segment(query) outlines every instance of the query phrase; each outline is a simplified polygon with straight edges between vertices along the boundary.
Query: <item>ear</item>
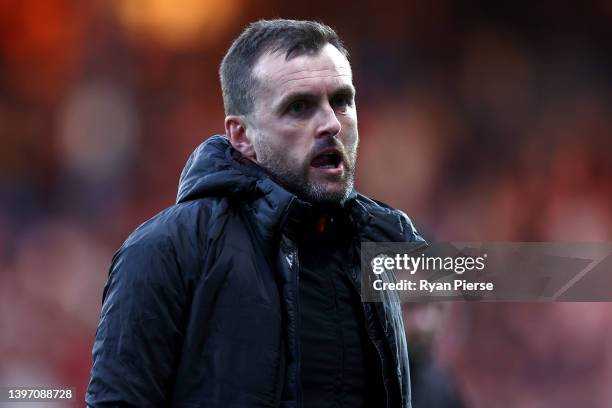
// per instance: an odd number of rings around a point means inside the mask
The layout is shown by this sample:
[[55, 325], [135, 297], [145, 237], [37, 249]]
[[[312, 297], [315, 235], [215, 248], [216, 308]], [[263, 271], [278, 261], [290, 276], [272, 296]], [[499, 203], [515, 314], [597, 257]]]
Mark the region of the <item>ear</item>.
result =
[[247, 135], [247, 122], [244, 116], [240, 115], [230, 115], [225, 117], [225, 132], [232, 146], [245, 157], [250, 159], [256, 161], [256, 153], [249, 135]]

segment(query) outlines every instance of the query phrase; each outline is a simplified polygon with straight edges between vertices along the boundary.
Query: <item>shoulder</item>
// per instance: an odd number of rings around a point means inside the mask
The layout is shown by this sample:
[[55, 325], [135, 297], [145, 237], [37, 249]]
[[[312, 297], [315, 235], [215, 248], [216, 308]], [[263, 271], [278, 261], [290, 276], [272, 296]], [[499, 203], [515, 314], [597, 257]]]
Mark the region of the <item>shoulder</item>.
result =
[[134, 247], [163, 248], [173, 247], [179, 252], [183, 249], [190, 249], [204, 239], [207, 231], [223, 218], [228, 212], [226, 200], [213, 198], [202, 198], [179, 203], [163, 210], [137, 227], [124, 242], [121, 248]]
[[358, 205], [367, 216], [368, 221], [367, 223], [370, 228], [378, 231], [382, 236], [378, 239], [379, 241], [386, 240], [392, 242], [406, 242], [419, 241], [426, 242], [423, 237], [419, 234], [411, 218], [403, 211], [392, 207], [385, 203], [368, 197], [362, 194], [357, 194], [355, 200]]
[[198, 200], [174, 205], [163, 210], [137, 227], [129, 236], [124, 243], [122, 247], [137, 246], [157, 246], [170, 245], [179, 237], [190, 233], [194, 227], [203, 221], [202, 217], [209, 218], [210, 206]]
[[112, 262], [111, 273], [117, 269], [128, 270], [131, 276], [147, 279], [163, 279], [171, 277], [173, 271], [177, 271], [181, 277], [187, 281], [197, 277], [202, 256], [206, 250], [205, 244], [207, 233], [214, 221], [220, 219], [217, 209], [219, 205], [218, 200], [206, 199], [200, 199], [174, 205], [165, 209], [140, 225], [131, 233], [115, 254]]

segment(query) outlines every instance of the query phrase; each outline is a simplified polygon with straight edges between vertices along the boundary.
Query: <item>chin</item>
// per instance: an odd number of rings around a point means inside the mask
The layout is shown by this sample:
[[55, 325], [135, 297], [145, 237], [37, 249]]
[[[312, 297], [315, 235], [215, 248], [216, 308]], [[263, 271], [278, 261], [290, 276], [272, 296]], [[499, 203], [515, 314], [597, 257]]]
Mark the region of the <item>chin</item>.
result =
[[309, 201], [321, 204], [340, 204], [346, 199], [349, 193], [347, 184], [343, 182], [344, 183], [324, 183], [316, 185], [311, 185], [311, 188], [308, 194]]

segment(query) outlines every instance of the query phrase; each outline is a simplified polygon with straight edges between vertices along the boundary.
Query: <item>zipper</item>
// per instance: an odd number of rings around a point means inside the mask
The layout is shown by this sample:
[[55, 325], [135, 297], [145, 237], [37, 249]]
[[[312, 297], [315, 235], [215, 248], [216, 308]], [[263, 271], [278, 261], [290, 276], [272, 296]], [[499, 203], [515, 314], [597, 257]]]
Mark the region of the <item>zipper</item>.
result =
[[[382, 310], [377, 310], [376, 305], [371, 302], [371, 311], [374, 317], [378, 319], [383, 333], [384, 340], [389, 347], [390, 352], [393, 359], [392, 364], [393, 364], [392, 371], [398, 382], [400, 402], [400, 406], [404, 406], [405, 401], [404, 398], [404, 389], [402, 381], [399, 376], [404, 374], [397, 371], [397, 364], [402, 365], [400, 352], [394, 353], [393, 348], [391, 345], [387, 328], [387, 313], [383, 305]], [[412, 249], [409, 253], [413, 253], [429, 246], [428, 242], [421, 242]], [[384, 367], [381, 367], [383, 371], [383, 380], [387, 397], [387, 404], [391, 403], [389, 391], [385, 381], [384, 380]], [[375, 345], [381, 360], [381, 366], [384, 359], [383, 351]], [[391, 330], [396, 334], [397, 328], [393, 324], [390, 330]], [[355, 264], [353, 262], [353, 268], [355, 268]], [[365, 303], [364, 303], [363, 306], [365, 310]], [[409, 366], [405, 368], [409, 370]], [[405, 335], [403, 332], [401, 335]], [[372, 339], [370, 340], [374, 343]]]
[[[373, 338], [373, 334], [371, 331], [367, 321], [368, 317], [367, 309], [366, 304], [362, 302], [362, 308], [364, 316], [364, 321], [366, 324], [366, 330], [370, 343], [374, 348], [377, 352], [379, 362], [381, 371], [383, 387], [384, 387], [387, 404], [385, 405], [388, 407], [391, 400], [390, 398], [390, 394], [386, 379], [384, 364], [385, 359], [383, 351], [379, 347], [376, 343]], [[376, 318], [374, 310], [370, 315], [374, 318]], [[373, 305], [370, 307], [374, 307]]]
[[[281, 238], [280, 246], [281, 252], [285, 253], [283, 256], [288, 265], [289, 278], [287, 284], [292, 286], [294, 293], [294, 297], [293, 301], [295, 313], [295, 318], [294, 322], [295, 328], [293, 343], [295, 350], [295, 378], [296, 382], [295, 387], [295, 394], [296, 404], [299, 408], [303, 407], [301, 381], [301, 354], [299, 333], [300, 321], [299, 290], [299, 272], [298, 251], [292, 240], [284, 234]], [[286, 377], [287, 370], [284, 371]], [[287, 341], [291, 340], [288, 336]]]
[[287, 249], [287, 254], [290, 260], [289, 270], [290, 276], [289, 285], [293, 280], [295, 313], [295, 327], [294, 342], [296, 353], [296, 371], [295, 375], [296, 383], [296, 400], [298, 408], [303, 408], [301, 377], [301, 358], [300, 335], [300, 313], [299, 290], [299, 266], [298, 249], [293, 240], [283, 232], [285, 228], [287, 221], [296, 200], [294, 195], [285, 208], [281, 218], [279, 230], [281, 234], [280, 245]]
[[[300, 332], [300, 312], [299, 289], [299, 267], [298, 250], [295, 245], [292, 245], [290, 250], [294, 261], [292, 265], [292, 276], [295, 276], [294, 294], [295, 310], [296, 315], [295, 320], [295, 336], [294, 340], [296, 349], [296, 397], [299, 408], [303, 406], [302, 394], [301, 371], [301, 355]], [[292, 243], [294, 243], [290, 240], [288, 241]]]
[[[393, 319], [391, 317], [391, 324], [388, 324], [389, 320], [388, 313], [394, 313], [386, 308], [383, 303], [379, 309], [374, 303], [371, 303], [372, 312], [379, 321], [383, 332], [384, 340], [389, 348], [392, 360], [392, 365], [391, 369], [399, 391], [399, 397], [401, 402], [400, 406], [404, 407], [406, 402], [410, 406], [410, 381], [408, 376], [408, 385], [405, 391], [402, 378], [405, 374], [400, 370], [404, 365], [402, 356], [402, 352], [398, 349], [400, 345], [397, 338], [391, 339], [394, 336], [400, 335], [405, 336], [404, 332], [398, 330], [398, 326], [392, 323]], [[409, 393], [408, 401], [406, 401], [405, 392]], [[408, 375], [410, 369], [407, 365], [405, 370], [408, 370]], [[419, 249], [428, 245], [424, 244], [419, 247]], [[386, 385], [387, 395], [389, 399], [389, 393]], [[391, 347], [393, 342], [396, 347]], [[401, 306], [400, 308], [400, 319], [401, 317]], [[377, 348], [379, 353], [382, 351]]]
[[[368, 323], [368, 314], [366, 304], [362, 300], [362, 309], [366, 331], [370, 343], [376, 351], [380, 365], [383, 385], [387, 402], [386, 404], [387, 408], [391, 402], [389, 389], [387, 384], [384, 366], [385, 356], [384, 358], [384, 353], [377, 345], [373, 338], [373, 334]], [[356, 283], [357, 277], [355, 262], [355, 246], [351, 245], [349, 249], [350, 271], [350, 280], [354, 288], [358, 293], [358, 294], [361, 299], [361, 293]], [[370, 314], [373, 318], [378, 318], [375, 310], [372, 310]], [[371, 305], [372, 309], [375, 305]], [[382, 334], [386, 337], [386, 334]]]

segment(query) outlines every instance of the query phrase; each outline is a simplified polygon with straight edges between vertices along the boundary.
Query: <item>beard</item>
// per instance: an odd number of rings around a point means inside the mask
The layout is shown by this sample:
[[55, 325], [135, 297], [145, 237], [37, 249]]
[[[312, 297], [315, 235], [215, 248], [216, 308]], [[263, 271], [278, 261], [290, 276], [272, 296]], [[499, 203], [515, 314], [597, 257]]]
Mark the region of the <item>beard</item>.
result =
[[[281, 149], [276, 148], [263, 137], [259, 141], [257, 148], [257, 162], [269, 172], [282, 186], [302, 200], [315, 204], [334, 205], [342, 204], [347, 200], [354, 188], [354, 177], [356, 161], [356, 145], [348, 152], [336, 138], [332, 137], [319, 140], [315, 146], [301, 161], [294, 160], [286, 155]], [[335, 148], [341, 153], [344, 170], [342, 176], [333, 180], [317, 180], [312, 173], [310, 164], [312, 160], [321, 150], [327, 148]]]

